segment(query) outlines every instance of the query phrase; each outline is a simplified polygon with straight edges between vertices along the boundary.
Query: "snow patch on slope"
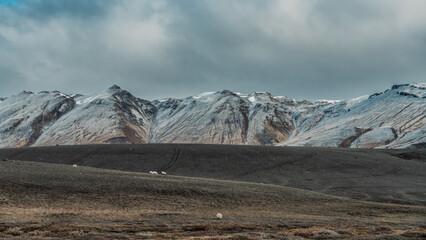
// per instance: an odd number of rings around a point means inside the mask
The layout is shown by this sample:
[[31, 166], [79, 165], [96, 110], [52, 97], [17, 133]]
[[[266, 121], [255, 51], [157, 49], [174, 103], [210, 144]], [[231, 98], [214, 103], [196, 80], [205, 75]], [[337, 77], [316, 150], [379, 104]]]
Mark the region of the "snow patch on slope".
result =
[[214, 94], [216, 92], [206, 92], [202, 93], [196, 96], [191, 97], [195, 99], [200, 99], [200, 98]]
[[354, 141], [351, 145], [352, 148], [373, 148], [381, 146], [386, 145], [393, 141], [397, 138], [397, 135], [396, 130], [390, 127], [380, 127], [382, 128], [375, 129], [364, 134]]

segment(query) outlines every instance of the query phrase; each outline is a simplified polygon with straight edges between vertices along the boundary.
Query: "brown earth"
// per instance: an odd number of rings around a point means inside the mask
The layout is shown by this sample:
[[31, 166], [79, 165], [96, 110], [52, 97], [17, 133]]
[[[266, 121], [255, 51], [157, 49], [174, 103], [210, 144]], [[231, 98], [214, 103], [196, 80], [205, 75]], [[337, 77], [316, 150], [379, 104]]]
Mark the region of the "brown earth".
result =
[[[426, 207], [361, 201], [309, 191], [274, 185], [173, 176], [167, 176], [65, 165], [8, 160], [0, 162], [0, 238], [99, 239], [306, 239], [421, 239], [426, 237]], [[219, 220], [214, 216], [219, 212], [223, 214], [223, 219]]]
[[[426, 150], [380, 150], [325, 148], [231, 146], [178, 144], [137, 144], [131, 145], [106, 145], [64, 146], [33, 148], [0, 149], [0, 238], [46, 239], [424, 239], [426, 235], [426, 180], [425, 176]], [[167, 171], [167, 176], [146, 174], [150, 170]], [[223, 219], [215, 219], [218, 212], [223, 213]]]

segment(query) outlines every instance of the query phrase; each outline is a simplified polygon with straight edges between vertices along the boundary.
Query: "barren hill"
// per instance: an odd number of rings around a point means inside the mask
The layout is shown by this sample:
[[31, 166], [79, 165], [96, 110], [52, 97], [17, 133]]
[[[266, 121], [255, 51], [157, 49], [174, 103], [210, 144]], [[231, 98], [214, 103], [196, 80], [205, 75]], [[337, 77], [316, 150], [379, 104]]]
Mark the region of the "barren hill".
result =
[[138, 144], [118, 145], [94, 145], [39, 147], [4, 149], [0, 149], [0, 158], [51, 163], [56, 163], [118, 170], [142, 172], [146, 173], [150, 171], [164, 171], [172, 175], [252, 182], [272, 184], [305, 189], [340, 196], [363, 200], [398, 203], [426, 205], [426, 150], [388, 150], [333, 148], [287, 147], [179, 144]]

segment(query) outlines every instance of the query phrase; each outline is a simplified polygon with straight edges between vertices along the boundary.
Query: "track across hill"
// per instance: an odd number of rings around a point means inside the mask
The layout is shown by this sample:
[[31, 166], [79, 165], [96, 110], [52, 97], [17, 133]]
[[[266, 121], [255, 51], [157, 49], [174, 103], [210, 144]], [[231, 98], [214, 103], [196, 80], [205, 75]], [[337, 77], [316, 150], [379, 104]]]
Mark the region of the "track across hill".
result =
[[380, 150], [336, 148], [280, 147], [220, 145], [171, 144], [134, 144], [130, 145], [91, 145], [69, 146], [37, 147], [6, 149], [0, 149], [0, 158], [49, 163], [72, 164], [108, 169], [139, 172], [160, 171], [167, 171], [167, 174], [172, 175], [263, 183], [306, 189], [323, 193], [363, 200], [407, 204], [426, 205], [426, 149], [410, 150]]

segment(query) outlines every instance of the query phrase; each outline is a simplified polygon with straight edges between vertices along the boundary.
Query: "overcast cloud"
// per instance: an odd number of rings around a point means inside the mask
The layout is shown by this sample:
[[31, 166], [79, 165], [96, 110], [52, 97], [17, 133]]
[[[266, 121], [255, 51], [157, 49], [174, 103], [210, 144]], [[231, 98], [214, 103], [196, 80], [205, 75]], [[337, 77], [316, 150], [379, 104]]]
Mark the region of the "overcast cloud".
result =
[[256, 91], [267, 91], [273, 94], [306, 99], [346, 99], [385, 90], [395, 83], [426, 82], [426, 0], [289, 0], [283, 1], [267, 0], [178, 0], [162, 1], [122, 0], [0, 0], [0, 96], [9, 96], [24, 90], [38, 91], [45, 90], [58, 90], [68, 93], [94, 94], [114, 84], [118, 85], [139, 97], [151, 100], [164, 97], [185, 97], [207, 91], [216, 91], [226, 89], [248, 93]]

